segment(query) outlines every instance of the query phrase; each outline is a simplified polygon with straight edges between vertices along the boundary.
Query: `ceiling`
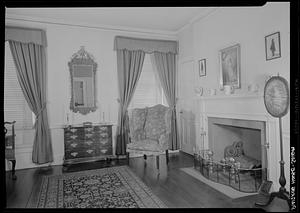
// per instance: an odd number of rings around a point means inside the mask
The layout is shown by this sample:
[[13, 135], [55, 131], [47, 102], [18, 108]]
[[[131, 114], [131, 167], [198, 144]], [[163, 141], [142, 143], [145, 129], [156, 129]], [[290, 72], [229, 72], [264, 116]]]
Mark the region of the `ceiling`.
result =
[[214, 10], [216, 8], [206, 7], [129, 7], [123, 8], [119, 7], [109, 8], [97, 8], [92, 8], [6, 8], [6, 18], [17, 17], [28, 18], [32, 20], [36, 20], [54, 23], [70, 23], [74, 24], [77, 23], [81, 25], [105, 26], [116, 27], [114, 28], [122, 27], [138, 29], [162, 31], [168, 31], [175, 32], [179, 30], [187, 24], [194, 20], [199, 19], [204, 17]]

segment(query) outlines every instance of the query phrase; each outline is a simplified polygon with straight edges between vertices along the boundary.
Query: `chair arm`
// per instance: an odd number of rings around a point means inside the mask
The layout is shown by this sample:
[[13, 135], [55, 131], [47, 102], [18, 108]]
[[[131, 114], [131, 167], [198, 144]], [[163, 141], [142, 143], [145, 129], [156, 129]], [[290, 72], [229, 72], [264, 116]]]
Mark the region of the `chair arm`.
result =
[[169, 147], [169, 134], [162, 134], [161, 136], [160, 134], [159, 141], [159, 145], [162, 149], [163, 150], [167, 150]]

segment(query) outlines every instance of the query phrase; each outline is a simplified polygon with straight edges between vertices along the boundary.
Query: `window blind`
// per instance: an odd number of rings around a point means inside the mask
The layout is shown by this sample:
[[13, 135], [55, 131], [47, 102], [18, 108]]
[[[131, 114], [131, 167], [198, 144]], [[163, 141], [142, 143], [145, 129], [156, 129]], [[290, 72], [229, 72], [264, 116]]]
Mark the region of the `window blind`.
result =
[[13, 59], [8, 42], [5, 42], [5, 63], [4, 86], [4, 121], [8, 121], [10, 122], [16, 120], [15, 129], [19, 129], [33, 128], [33, 122], [32, 113], [25, 99], [17, 78], [16, 68]]
[[153, 106], [157, 104], [164, 104], [166, 103], [163, 91], [159, 81], [156, 76], [154, 72], [150, 58], [150, 55], [146, 54], [145, 57], [141, 74], [134, 94], [129, 106], [129, 109], [136, 108], [140, 108], [149, 107]]

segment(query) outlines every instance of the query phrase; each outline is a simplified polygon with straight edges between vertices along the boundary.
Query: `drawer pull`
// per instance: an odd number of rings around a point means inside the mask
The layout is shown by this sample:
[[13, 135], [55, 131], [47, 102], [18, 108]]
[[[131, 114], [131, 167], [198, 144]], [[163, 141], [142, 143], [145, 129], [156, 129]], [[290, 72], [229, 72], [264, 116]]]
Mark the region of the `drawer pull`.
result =
[[93, 136], [93, 134], [88, 134], [90, 133], [86, 134], [85, 133], [86, 137], [88, 137], [89, 138]]
[[73, 139], [75, 139], [79, 136], [75, 135], [69, 136]]
[[101, 144], [105, 145], [108, 141], [109, 140], [104, 140], [106, 141], [100, 141]]
[[88, 145], [90, 145], [94, 142], [92, 141], [87, 141], [85, 143]]
[[86, 152], [90, 154], [95, 150], [87, 150]]
[[99, 150], [103, 153], [106, 153], [107, 151], [107, 149], [106, 149]]
[[103, 137], [107, 137], [109, 135], [106, 133], [100, 133], [100, 136]]
[[70, 145], [74, 148], [79, 144], [73, 143], [71, 144]]
[[75, 132], [78, 130], [74, 128], [69, 130], [74, 133]]
[[70, 154], [74, 157], [75, 157], [79, 154], [76, 152], [74, 152]]

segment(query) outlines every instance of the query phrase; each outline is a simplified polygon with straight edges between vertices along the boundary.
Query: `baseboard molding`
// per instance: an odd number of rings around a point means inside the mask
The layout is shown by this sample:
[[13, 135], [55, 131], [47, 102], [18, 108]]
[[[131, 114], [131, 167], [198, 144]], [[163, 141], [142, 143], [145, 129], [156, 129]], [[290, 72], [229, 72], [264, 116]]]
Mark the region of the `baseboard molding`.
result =
[[[129, 157], [132, 158], [141, 157], [144, 155], [142, 154], [132, 153], [131, 152]], [[175, 153], [179, 153], [180, 150], [168, 150], [168, 153], [171, 154]], [[126, 158], [126, 156], [123, 157]]]
[[169, 153], [179, 153], [180, 152], [179, 148], [178, 150], [168, 150]]
[[[17, 170], [28, 169], [32, 168], [53, 166], [59, 165], [63, 165], [63, 155], [55, 155], [54, 158], [53, 162], [44, 164], [37, 164], [33, 163], [31, 158], [32, 156], [32, 148], [26, 147], [22, 148], [24, 149], [19, 149], [16, 156], [17, 158], [16, 167], [15, 169]], [[6, 171], [10, 171], [11, 169], [11, 163], [7, 161], [6, 164], [5, 169]], [[130, 158], [142, 157], [144, 155], [140, 154], [132, 154], [131, 153]], [[178, 153], [181, 151], [179, 150], [169, 150], [169, 154]], [[119, 159], [126, 159], [126, 155], [121, 155], [120, 154]], [[111, 158], [113, 159], [117, 159], [119, 157], [115, 156]]]
[[[20, 154], [16, 156], [16, 168], [14, 169], [18, 170], [34, 168], [41, 167], [45, 167], [53, 165], [63, 165], [63, 155], [55, 155], [53, 158], [53, 162], [49, 163], [41, 164], [36, 164], [32, 162], [32, 153], [30, 152], [23, 152], [25, 153], [20, 153]], [[11, 163], [7, 161], [6, 162], [5, 170], [8, 171], [12, 170], [11, 169]]]

